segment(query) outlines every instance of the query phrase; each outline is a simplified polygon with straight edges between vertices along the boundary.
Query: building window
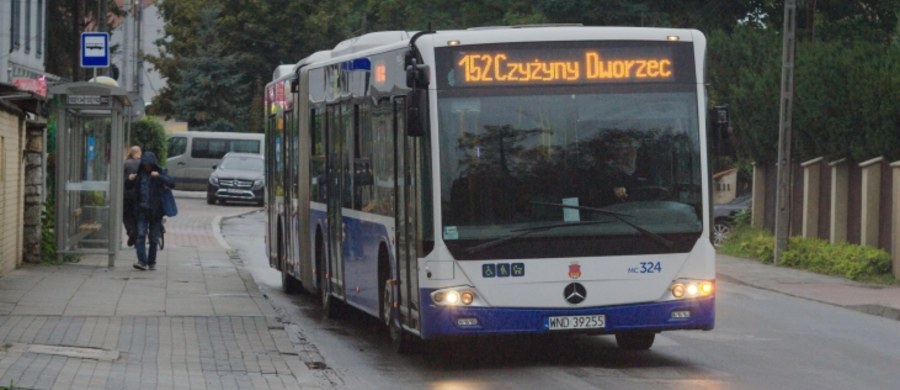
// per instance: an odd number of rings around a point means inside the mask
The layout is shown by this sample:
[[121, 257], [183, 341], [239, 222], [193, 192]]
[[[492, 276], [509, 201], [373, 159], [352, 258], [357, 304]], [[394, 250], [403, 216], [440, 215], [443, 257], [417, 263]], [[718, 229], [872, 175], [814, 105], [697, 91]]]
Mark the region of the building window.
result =
[[10, 47], [11, 51], [16, 50], [20, 47], [20, 25], [21, 21], [20, 8], [20, 0], [12, 0], [11, 5], [11, 10], [10, 14], [11, 20], [11, 26]]
[[37, 0], [37, 9], [36, 13], [37, 21], [36, 25], [37, 29], [36, 34], [36, 46], [35, 44], [36, 54], [37, 58], [41, 58], [43, 52], [44, 38], [44, 19], [45, 15], [44, 6], [44, 0]]
[[31, 0], [25, 0], [25, 8], [24, 6], [25, 16], [24, 20], [25, 22], [25, 53], [30, 53], [32, 37], [31, 36], [31, 16], [32, 12], [31, 7]]

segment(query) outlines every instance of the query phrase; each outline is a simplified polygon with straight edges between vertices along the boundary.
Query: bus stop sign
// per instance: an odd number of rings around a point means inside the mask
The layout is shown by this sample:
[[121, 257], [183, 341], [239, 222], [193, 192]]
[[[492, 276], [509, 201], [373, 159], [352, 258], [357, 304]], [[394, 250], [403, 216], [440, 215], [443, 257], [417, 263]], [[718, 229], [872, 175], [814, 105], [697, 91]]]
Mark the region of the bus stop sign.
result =
[[110, 66], [109, 34], [105, 32], [83, 32], [81, 35], [81, 49], [80, 53], [81, 63], [81, 67], [86, 68], [105, 68]]

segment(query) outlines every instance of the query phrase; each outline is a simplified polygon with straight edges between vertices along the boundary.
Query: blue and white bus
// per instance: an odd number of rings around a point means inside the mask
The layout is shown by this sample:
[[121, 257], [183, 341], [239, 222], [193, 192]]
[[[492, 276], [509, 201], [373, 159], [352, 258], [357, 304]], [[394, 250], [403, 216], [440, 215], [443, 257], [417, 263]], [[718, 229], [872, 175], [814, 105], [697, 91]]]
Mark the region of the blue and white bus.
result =
[[325, 314], [333, 315], [337, 306], [350, 306], [383, 320], [397, 349], [407, 349], [417, 341], [475, 335], [573, 333], [614, 334], [620, 348], [650, 349], [657, 332], [686, 329], [710, 330], [714, 327], [715, 253], [710, 240], [710, 184], [706, 141], [705, 38], [698, 30], [561, 26], [530, 26], [423, 32], [388, 31], [362, 35], [305, 58], [268, 85], [267, 91], [268, 241], [271, 265], [282, 272], [285, 290], [305, 290], [320, 296]]

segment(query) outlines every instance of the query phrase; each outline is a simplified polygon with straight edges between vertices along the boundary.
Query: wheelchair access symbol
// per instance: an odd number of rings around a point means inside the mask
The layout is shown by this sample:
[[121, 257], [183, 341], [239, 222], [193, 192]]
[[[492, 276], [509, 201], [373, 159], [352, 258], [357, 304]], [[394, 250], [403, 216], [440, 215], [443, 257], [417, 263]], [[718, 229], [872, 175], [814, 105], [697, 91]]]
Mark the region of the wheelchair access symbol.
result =
[[525, 268], [524, 263], [488, 263], [486, 264], [482, 264], [482, 275], [484, 278], [522, 277], [525, 275]]

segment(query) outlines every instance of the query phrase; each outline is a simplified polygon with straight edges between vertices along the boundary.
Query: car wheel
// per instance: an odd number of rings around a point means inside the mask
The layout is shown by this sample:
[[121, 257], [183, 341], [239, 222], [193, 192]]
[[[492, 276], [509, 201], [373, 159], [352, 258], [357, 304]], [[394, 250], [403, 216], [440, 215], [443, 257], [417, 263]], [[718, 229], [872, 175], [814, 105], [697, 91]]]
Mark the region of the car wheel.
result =
[[712, 235], [712, 242], [714, 246], [718, 248], [720, 246], [728, 239], [732, 232], [732, 226], [730, 222], [724, 219], [720, 219], [715, 221], [713, 228]]

